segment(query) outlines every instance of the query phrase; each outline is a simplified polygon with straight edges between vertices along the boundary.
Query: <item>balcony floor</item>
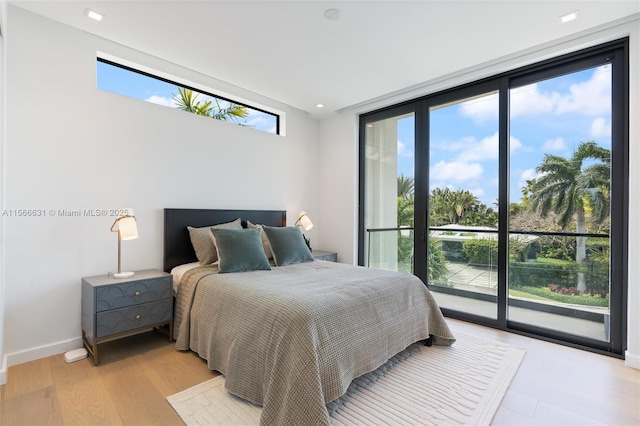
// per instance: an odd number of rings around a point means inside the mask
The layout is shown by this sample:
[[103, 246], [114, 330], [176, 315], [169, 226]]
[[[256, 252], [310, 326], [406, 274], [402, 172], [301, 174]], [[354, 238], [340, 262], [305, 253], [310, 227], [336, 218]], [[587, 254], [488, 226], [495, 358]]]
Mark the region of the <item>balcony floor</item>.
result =
[[[604, 323], [577, 318], [536, 310], [512, 306], [510, 306], [508, 313], [509, 320], [577, 335], [591, 338], [603, 341], [607, 341], [608, 334]], [[466, 297], [433, 291], [432, 293], [438, 303], [441, 307], [469, 313], [493, 319], [497, 318], [497, 307], [495, 303]], [[608, 313], [608, 309], [602, 311]]]

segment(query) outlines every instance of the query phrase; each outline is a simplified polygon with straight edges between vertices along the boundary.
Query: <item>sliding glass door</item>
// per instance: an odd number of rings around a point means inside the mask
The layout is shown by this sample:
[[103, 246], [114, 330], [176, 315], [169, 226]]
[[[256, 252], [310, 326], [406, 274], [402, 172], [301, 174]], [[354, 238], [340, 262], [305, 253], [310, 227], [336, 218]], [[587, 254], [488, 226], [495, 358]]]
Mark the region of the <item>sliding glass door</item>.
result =
[[361, 117], [360, 212], [360, 263], [367, 266], [415, 273], [428, 286], [446, 315], [509, 330], [513, 330], [620, 356], [625, 346], [626, 326], [628, 162], [628, 42], [623, 40], [541, 63], [415, 100]]
[[533, 75], [513, 84], [510, 90], [510, 126], [512, 138], [517, 144], [510, 154], [509, 262], [509, 280], [508, 317], [511, 321], [606, 342], [610, 339], [611, 247], [611, 214], [610, 207], [612, 191], [621, 194], [611, 178], [612, 156], [612, 67], [610, 63], [596, 61], [594, 66], [586, 66], [542, 80]]
[[457, 99], [461, 95], [468, 95], [467, 91], [434, 97], [428, 111], [429, 117], [429, 162], [427, 167], [429, 184], [428, 203], [428, 251], [432, 253], [430, 268], [435, 271], [428, 276], [428, 283], [437, 290], [434, 294], [441, 307], [465, 312], [488, 318], [497, 319], [498, 270], [498, 224], [497, 205], [499, 190], [498, 98], [496, 89]]
[[366, 255], [366, 265], [373, 267], [413, 273], [414, 239], [414, 147], [415, 114], [412, 106], [404, 106], [369, 117], [363, 128], [364, 141], [362, 148], [363, 170], [366, 174], [362, 177], [367, 183], [363, 201], [366, 206], [363, 219], [367, 232], [363, 235]]

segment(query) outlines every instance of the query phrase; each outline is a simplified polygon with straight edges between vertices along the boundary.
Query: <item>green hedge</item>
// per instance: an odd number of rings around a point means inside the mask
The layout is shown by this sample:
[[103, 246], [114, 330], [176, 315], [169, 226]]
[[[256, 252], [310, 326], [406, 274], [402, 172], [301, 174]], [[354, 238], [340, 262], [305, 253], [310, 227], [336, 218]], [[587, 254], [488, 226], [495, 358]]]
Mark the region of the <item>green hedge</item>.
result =
[[587, 261], [580, 268], [576, 262], [557, 259], [539, 258], [534, 262], [510, 262], [509, 269], [509, 279], [512, 284], [516, 286], [531, 286], [535, 287], [542, 286], [546, 287], [552, 284], [556, 285], [560, 288], [571, 288], [577, 286], [577, 272], [582, 271], [584, 275], [587, 291], [607, 294], [609, 290], [609, 273], [608, 262]]
[[543, 298], [568, 304], [587, 306], [609, 307], [609, 298], [605, 297], [585, 295], [567, 295], [551, 291], [549, 288], [543, 287], [517, 287], [513, 289], [526, 293], [538, 296]]
[[516, 287], [529, 286], [535, 287], [544, 286], [555, 284], [562, 288], [569, 287], [575, 287], [576, 283], [576, 278], [577, 266], [575, 262], [565, 261], [561, 263], [545, 263], [537, 261], [535, 262], [511, 262], [509, 266], [509, 282]]
[[[536, 287], [554, 284], [561, 288], [571, 288], [577, 286], [577, 275], [579, 271], [583, 272], [588, 291], [606, 294], [609, 288], [609, 263], [607, 251], [596, 252], [579, 267], [575, 261], [559, 259], [539, 257], [533, 261], [525, 261], [527, 245], [518, 246], [513, 240], [511, 250], [515, 250], [518, 255], [510, 256], [509, 269], [509, 282], [516, 286]], [[498, 242], [494, 240], [480, 239], [475, 239], [462, 242], [442, 241], [442, 247], [447, 260], [455, 262], [465, 261], [471, 265], [497, 265]]]
[[466, 256], [463, 251], [463, 247], [462, 242], [456, 241], [440, 241], [440, 243], [444, 257], [448, 260], [454, 262], [467, 262]]
[[477, 239], [465, 241], [462, 246], [463, 251], [468, 263], [470, 264], [487, 265], [497, 265], [498, 244], [497, 240]]

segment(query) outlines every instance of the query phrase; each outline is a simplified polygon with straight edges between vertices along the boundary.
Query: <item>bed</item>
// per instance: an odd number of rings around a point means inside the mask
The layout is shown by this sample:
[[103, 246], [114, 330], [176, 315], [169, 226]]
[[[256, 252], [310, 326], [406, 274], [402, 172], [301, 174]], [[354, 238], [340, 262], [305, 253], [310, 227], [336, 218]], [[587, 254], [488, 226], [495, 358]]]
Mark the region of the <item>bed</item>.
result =
[[[264, 269], [233, 273], [218, 273], [219, 265], [196, 266], [183, 273], [176, 297], [174, 336], [177, 350], [192, 350], [207, 361], [208, 367], [225, 375], [225, 387], [230, 393], [263, 407], [260, 424], [266, 425], [330, 424], [326, 404], [341, 396], [354, 378], [377, 368], [394, 355], [417, 341], [428, 340], [433, 344], [450, 345], [455, 341], [434, 299], [420, 280], [412, 275], [317, 260]], [[165, 209], [165, 270], [169, 272], [177, 266], [193, 262], [196, 258], [186, 227], [205, 227], [241, 219], [244, 227], [251, 223], [279, 227], [286, 225], [286, 211]]]

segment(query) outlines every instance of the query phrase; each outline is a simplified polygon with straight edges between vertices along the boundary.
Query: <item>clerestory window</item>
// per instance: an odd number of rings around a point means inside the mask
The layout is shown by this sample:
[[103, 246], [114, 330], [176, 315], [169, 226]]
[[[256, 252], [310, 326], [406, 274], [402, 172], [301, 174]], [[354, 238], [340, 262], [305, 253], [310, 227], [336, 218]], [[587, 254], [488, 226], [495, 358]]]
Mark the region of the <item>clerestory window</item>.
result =
[[97, 85], [99, 89], [195, 114], [216, 119], [251, 128], [273, 134], [281, 134], [279, 114], [251, 105], [221, 96], [162, 77], [102, 58], [97, 57]]

